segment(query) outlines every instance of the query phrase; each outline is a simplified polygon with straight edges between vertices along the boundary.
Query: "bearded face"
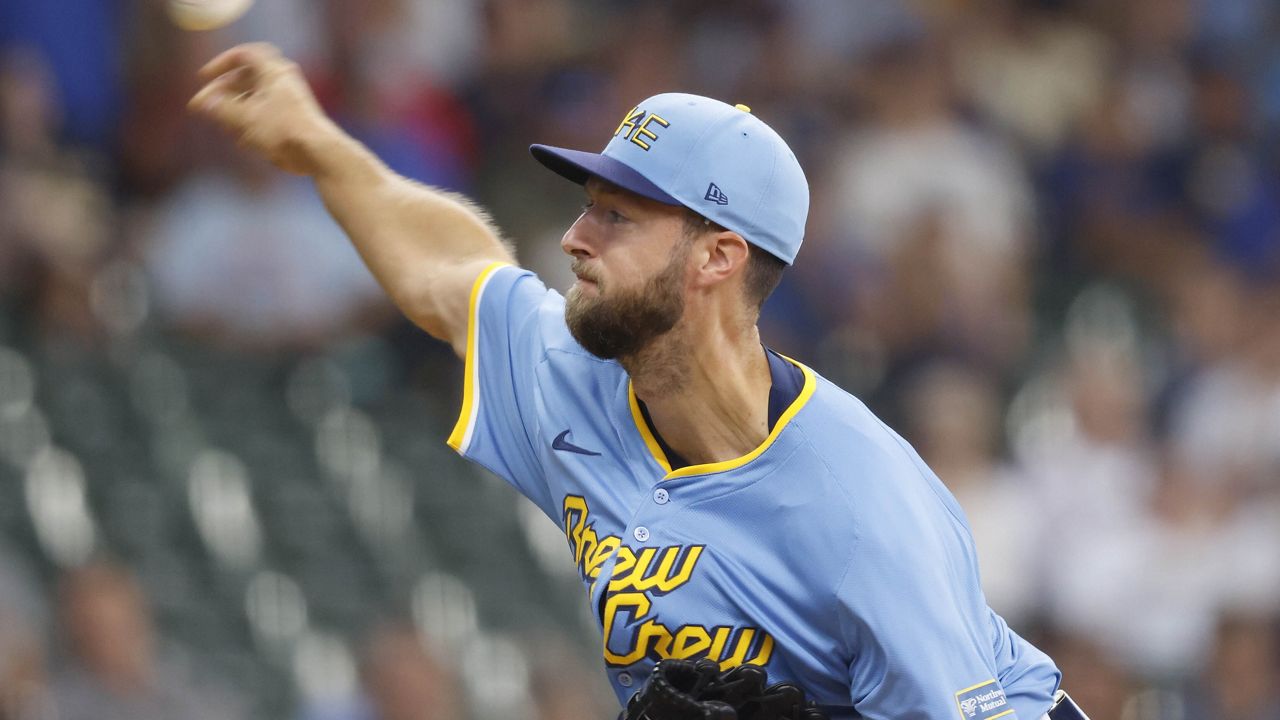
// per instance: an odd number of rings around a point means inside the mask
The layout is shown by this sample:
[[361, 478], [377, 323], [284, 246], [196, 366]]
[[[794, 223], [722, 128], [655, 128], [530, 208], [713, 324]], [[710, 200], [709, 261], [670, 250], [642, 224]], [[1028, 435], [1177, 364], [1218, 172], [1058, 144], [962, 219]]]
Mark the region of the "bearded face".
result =
[[580, 285], [576, 285], [567, 293], [565, 315], [567, 324], [575, 340], [590, 353], [603, 359], [615, 359], [634, 355], [674, 327], [684, 314], [684, 301], [681, 285], [691, 246], [688, 241], [677, 244], [667, 265], [637, 288], [612, 291], [576, 259], [573, 268], [575, 274], [597, 283], [597, 293], [591, 297], [585, 296]]

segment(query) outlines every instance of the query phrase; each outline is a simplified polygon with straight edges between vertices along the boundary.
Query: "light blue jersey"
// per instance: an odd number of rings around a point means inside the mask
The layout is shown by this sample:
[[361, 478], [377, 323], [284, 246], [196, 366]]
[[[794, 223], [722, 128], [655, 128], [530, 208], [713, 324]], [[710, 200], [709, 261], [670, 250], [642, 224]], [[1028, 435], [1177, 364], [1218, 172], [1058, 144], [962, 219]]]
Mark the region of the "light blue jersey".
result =
[[618, 363], [593, 357], [574, 341], [564, 321], [564, 299], [525, 270], [496, 264], [481, 274], [472, 293], [462, 414], [448, 444], [507, 480], [562, 528], [603, 633], [603, 654], [609, 679], [622, 703], [640, 687], [658, 658], [711, 657], [726, 669], [745, 662], [765, 666], [771, 681], [794, 680], [836, 719], [1038, 719], [1046, 713], [1060, 676], [1050, 659], [1010, 630], [984, 600], [970, 529], [956, 501], [907, 443], [873, 416], [860, 401], [801, 365], [803, 388], [760, 447], [738, 460], [671, 469]]

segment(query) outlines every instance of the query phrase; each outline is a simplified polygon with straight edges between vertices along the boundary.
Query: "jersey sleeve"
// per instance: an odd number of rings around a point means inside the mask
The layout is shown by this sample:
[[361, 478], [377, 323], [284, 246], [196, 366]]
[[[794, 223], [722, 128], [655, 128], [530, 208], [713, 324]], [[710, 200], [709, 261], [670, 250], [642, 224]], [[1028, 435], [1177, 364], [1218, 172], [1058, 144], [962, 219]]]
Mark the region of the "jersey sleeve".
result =
[[891, 534], [877, 528], [859, 539], [838, 593], [842, 628], [849, 665], [851, 699], [860, 715], [871, 720], [1040, 720], [1058, 681], [1055, 676], [1045, 687], [1049, 693], [1042, 698], [1008, 694], [992, 638], [991, 614], [967, 575], [971, 572], [976, 581], [976, 566], [966, 567], [960, 530], [945, 523], [923, 523], [909, 514], [889, 520], [900, 529]]
[[1016, 709], [1020, 716], [1036, 720], [1035, 712], [1050, 705], [1061, 680], [1061, 673], [1049, 656], [1013, 631], [996, 612], [989, 610], [997, 666], [1003, 668], [1000, 680], [1007, 694], [1010, 705]]
[[563, 319], [563, 298], [543, 285], [533, 273], [500, 262], [487, 267], [476, 280], [470, 295], [462, 407], [447, 444], [464, 457], [485, 467], [507, 481], [546, 512], [552, 505], [545, 475], [532, 439], [537, 436], [540, 403], [536, 369], [545, 360], [547, 344], [567, 333]]

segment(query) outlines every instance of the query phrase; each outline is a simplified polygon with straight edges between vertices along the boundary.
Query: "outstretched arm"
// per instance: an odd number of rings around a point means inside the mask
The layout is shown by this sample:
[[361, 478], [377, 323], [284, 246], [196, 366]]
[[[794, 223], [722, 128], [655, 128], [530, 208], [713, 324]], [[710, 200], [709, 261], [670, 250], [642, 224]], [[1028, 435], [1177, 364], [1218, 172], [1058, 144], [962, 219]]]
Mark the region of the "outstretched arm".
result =
[[190, 110], [213, 119], [238, 140], [241, 146], [261, 154], [282, 170], [312, 177], [326, 205], [388, 295], [411, 320], [432, 335], [450, 343], [460, 355], [465, 351], [468, 302], [471, 287], [482, 270], [493, 261], [514, 262], [511, 253], [483, 212], [461, 196], [429, 188], [395, 174], [362, 145], [344, 132], [323, 113], [297, 65], [284, 57], [271, 45], [256, 43], [233, 47], [209, 62], [199, 73], [207, 83], [189, 102]]

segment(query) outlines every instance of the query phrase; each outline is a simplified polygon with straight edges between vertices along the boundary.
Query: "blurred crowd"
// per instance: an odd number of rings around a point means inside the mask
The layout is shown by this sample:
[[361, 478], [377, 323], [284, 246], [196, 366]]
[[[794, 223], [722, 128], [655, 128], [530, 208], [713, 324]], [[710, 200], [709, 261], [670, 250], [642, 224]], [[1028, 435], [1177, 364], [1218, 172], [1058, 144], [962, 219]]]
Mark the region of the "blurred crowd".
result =
[[[557, 243], [582, 199], [528, 158], [531, 141], [599, 150], [626, 109], [653, 93], [681, 89], [747, 105], [793, 144], [814, 195], [804, 250], [761, 318], [765, 341], [853, 391], [910, 440], [959, 498], [975, 531], [989, 603], [1059, 661], [1067, 687], [1095, 720], [1275, 720], [1280, 717], [1280, 4], [1260, 0], [260, 0], [247, 17], [224, 31], [185, 34], [168, 23], [161, 0], [0, 1], [0, 342], [29, 354], [108, 356], [162, 335], [238, 357], [307, 357], [374, 336], [397, 358], [396, 381], [450, 401], [458, 395], [448, 351], [405, 325], [383, 298], [306, 180], [286, 176], [247, 156], [184, 111], [201, 64], [233, 42], [269, 39], [302, 65], [327, 110], [401, 174], [472, 196], [491, 211], [528, 265], [557, 287], [571, 279]], [[253, 698], [157, 658], [145, 587], [126, 566], [10, 552], [0, 556], [0, 718], [242, 718]], [[361, 692], [317, 707], [300, 700], [294, 715], [312, 720], [484, 717], [459, 687], [460, 667], [429, 653], [420, 629], [391, 616], [358, 639]], [[535, 685], [537, 720], [608, 716], [609, 708], [580, 691], [604, 678], [564, 661]], [[0, 410], [8, 414], [11, 378], [0, 377]]]

